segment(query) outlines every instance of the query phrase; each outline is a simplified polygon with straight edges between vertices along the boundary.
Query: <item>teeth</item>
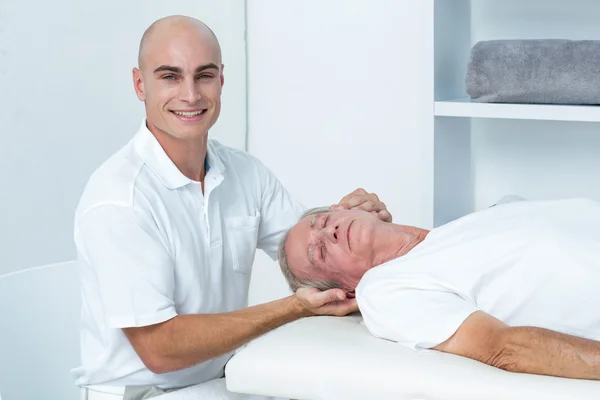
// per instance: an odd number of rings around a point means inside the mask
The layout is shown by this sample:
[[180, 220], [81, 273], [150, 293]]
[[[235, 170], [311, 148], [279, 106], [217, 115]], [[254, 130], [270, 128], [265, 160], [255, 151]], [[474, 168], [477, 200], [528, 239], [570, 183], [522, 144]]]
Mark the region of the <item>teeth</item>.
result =
[[198, 111], [192, 112], [184, 112], [174, 111], [175, 114], [182, 116], [189, 117], [193, 117], [198, 115], [202, 113], [202, 110]]

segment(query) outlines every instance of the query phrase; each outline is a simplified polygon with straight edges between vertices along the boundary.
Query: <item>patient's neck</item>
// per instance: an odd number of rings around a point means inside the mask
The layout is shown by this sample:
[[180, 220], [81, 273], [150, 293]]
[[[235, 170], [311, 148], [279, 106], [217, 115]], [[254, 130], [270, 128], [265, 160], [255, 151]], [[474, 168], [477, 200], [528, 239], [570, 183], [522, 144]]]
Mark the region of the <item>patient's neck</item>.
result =
[[375, 266], [382, 264], [386, 262], [403, 256], [407, 254], [424, 240], [430, 231], [412, 226], [393, 224], [387, 224], [386, 228], [387, 232], [382, 232], [381, 238], [384, 239], [375, 241]]

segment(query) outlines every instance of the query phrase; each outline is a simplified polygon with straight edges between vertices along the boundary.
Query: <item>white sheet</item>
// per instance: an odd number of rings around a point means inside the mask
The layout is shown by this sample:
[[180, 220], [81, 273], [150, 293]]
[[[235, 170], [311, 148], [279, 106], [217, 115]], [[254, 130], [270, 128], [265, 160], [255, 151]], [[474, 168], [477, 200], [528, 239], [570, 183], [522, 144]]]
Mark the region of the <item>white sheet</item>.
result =
[[231, 359], [226, 368], [226, 383], [229, 391], [314, 400], [345, 399], [452, 400], [499, 400], [542, 399], [547, 400], [600, 399], [600, 381], [588, 381], [506, 372], [470, 359], [434, 351], [414, 352], [394, 342], [376, 338], [369, 334], [359, 315], [341, 318], [331, 317], [311, 317], [288, 324], [251, 342]]

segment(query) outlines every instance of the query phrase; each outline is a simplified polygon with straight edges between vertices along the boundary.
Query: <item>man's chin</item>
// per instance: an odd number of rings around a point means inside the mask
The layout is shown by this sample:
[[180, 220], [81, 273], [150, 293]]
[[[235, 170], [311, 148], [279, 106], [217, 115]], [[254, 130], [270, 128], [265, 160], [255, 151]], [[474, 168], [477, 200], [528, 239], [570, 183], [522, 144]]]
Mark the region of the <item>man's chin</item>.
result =
[[171, 131], [175, 134], [173, 136], [183, 140], [190, 139], [198, 138], [207, 135], [208, 131], [208, 127], [206, 123], [182, 123], [176, 122], [174, 125], [173, 123]]

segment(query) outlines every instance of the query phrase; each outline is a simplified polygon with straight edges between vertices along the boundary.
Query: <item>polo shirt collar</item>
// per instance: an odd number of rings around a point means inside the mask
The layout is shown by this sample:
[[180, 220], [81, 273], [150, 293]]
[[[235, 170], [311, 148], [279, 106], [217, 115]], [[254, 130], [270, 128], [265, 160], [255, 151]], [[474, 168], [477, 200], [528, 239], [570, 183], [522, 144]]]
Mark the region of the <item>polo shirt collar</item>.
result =
[[223, 174], [225, 170], [225, 165], [219, 155], [219, 153], [214, 144], [212, 140], [208, 140], [207, 145], [207, 150], [205, 162], [208, 164], [208, 168], [206, 170], [208, 175], [209, 168], [210, 170], [211, 174], [215, 173], [219, 175]]
[[[176, 166], [166, 153], [156, 138], [149, 130], [146, 125], [146, 119], [143, 120], [139, 130], [133, 139], [133, 144], [137, 153], [148, 167], [153, 171], [161, 182], [169, 189], [177, 189], [194, 182], [184, 175]], [[212, 148], [211, 144], [207, 143], [207, 153], [205, 161], [210, 167], [211, 173], [222, 173], [224, 169], [224, 165]]]

